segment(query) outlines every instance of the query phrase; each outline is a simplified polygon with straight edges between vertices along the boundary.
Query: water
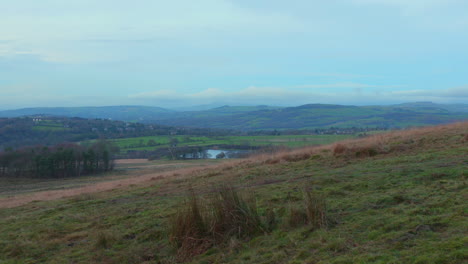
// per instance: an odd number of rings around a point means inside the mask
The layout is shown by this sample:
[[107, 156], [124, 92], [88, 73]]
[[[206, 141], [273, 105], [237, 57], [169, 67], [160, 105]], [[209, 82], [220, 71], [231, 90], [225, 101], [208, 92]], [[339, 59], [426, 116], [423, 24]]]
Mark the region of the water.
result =
[[222, 159], [239, 158], [247, 155], [251, 151], [247, 150], [232, 150], [212, 149], [208, 149], [201, 152], [191, 153], [187, 153], [183, 155], [181, 155], [181, 158], [196, 159]]

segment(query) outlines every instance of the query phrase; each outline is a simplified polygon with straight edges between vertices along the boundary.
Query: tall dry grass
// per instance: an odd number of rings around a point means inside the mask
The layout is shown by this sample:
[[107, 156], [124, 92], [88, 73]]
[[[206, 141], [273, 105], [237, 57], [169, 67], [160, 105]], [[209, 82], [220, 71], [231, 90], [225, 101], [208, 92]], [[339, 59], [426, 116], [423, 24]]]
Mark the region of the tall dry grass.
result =
[[394, 131], [369, 136], [364, 138], [343, 140], [337, 143], [327, 145], [319, 146], [304, 147], [299, 149], [288, 149], [269, 154], [265, 154], [253, 156], [248, 159], [248, 163], [259, 163], [274, 164], [284, 162], [293, 162], [316, 157], [334, 157], [357, 158], [363, 158], [375, 156], [381, 154], [386, 154], [395, 152], [408, 151], [412, 149], [419, 149], [426, 144], [431, 147], [438, 146], [445, 146], [447, 139], [451, 137], [458, 138], [461, 143], [468, 141], [468, 122], [459, 122], [451, 124]]
[[288, 215], [287, 213], [281, 220], [272, 208], [265, 208], [265, 215], [260, 216], [255, 200], [247, 199], [237, 192], [234, 188], [223, 186], [204, 200], [192, 191], [186, 201], [182, 204], [177, 212], [169, 221], [169, 238], [177, 250], [177, 260], [186, 261], [199, 254], [204, 252], [214, 245], [227, 245], [231, 241], [245, 240], [261, 234], [268, 233], [277, 227], [277, 223], [282, 220], [284, 226], [292, 227], [309, 226], [314, 230], [328, 227], [330, 222], [325, 196], [304, 189], [302, 205], [291, 207]]
[[251, 199], [246, 199], [239, 194], [232, 188], [223, 186], [219, 189], [208, 199], [202, 200], [192, 192], [187, 200], [170, 220], [169, 239], [177, 249], [177, 256], [179, 260], [183, 261], [188, 259], [205, 251], [213, 245], [224, 244], [232, 238], [245, 239], [253, 236], [264, 231], [263, 224], [258, 213], [255, 201]]
[[284, 223], [288, 226], [294, 228], [306, 225], [311, 227], [314, 231], [316, 229], [327, 228], [331, 222], [328, 213], [327, 205], [325, 196], [321, 194], [310, 191], [311, 190], [303, 189], [303, 197], [302, 204], [298, 206], [292, 206], [290, 205], [288, 217]]

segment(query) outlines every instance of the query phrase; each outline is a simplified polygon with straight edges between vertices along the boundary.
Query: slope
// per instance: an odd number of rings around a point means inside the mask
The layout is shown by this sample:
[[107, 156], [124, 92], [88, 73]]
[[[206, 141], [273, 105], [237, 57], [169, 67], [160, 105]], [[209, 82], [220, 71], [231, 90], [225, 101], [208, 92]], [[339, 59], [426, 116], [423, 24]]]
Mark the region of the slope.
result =
[[[140, 185], [49, 202], [36, 202], [20, 207], [0, 211], [0, 260], [5, 263], [65, 263], [176, 263], [187, 249], [177, 248], [171, 241], [170, 223], [173, 215], [184, 206], [183, 201], [193, 193], [202, 201], [209, 200], [216, 186], [232, 185], [241, 195], [254, 197], [260, 219], [274, 219], [272, 228], [248, 237], [233, 236], [221, 243], [202, 249], [188, 250], [190, 257], [183, 260], [194, 263], [463, 263], [468, 257], [465, 245], [468, 241], [466, 214], [467, 178], [468, 122], [456, 124], [383, 134], [363, 139], [352, 140], [329, 146], [310, 148], [252, 158], [209, 168], [161, 175]], [[316, 228], [306, 223], [295, 222], [292, 213], [303, 208], [304, 186], [310, 192], [323, 197], [327, 205], [323, 211], [331, 221], [325, 228]]]
[[317, 104], [310, 104], [301, 106], [276, 109], [270, 109], [234, 114], [226, 118], [226, 116], [218, 116], [211, 115], [207, 116], [197, 115], [194, 113], [185, 117], [176, 117], [169, 119], [163, 119], [157, 120], [158, 123], [175, 126], [201, 127], [214, 128], [226, 128], [242, 130], [292, 129], [306, 129], [336, 127], [391, 127], [389, 128], [442, 124], [457, 121], [466, 120], [468, 117], [468, 113], [458, 112], [453, 112], [437, 106], [424, 107], [408, 105], [384, 106], [352, 106]]

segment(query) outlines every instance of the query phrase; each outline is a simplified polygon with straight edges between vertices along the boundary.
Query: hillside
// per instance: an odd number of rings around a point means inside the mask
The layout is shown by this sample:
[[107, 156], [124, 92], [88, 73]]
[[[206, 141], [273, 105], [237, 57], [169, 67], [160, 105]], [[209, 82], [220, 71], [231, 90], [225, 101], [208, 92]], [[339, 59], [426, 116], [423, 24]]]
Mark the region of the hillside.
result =
[[15, 148], [34, 145], [52, 145], [65, 142], [76, 142], [101, 138], [128, 138], [141, 136], [172, 135], [215, 135], [219, 134], [226, 135], [226, 131], [215, 131], [211, 129], [185, 129], [159, 125], [153, 125], [137, 123], [98, 119], [71, 118], [65, 117], [43, 116], [28, 116], [30, 117], [7, 118], [0, 118], [0, 151], [10, 147]]
[[285, 108], [269, 106], [223, 106], [207, 110], [195, 111], [173, 111], [156, 107], [134, 106], [89, 107], [59, 108], [34, 108], [4, 111], [0, 111], [0, 116], [13, 117], [42, 114], [58, 116], [90, 118], [100, 118], [152, 124], [159, 124], [180, 127], [193, 127], [244, 130], [263, 130], [310, 129], [336, 127], [364, 127], [403, 128], [417, 126], [443, 124], [468, 119], [468, 105], [464, 104], [452, 105], [436, 104], [428, 102], [418, 102], [387, 106], [356, 106], [313, 104]]
[[135, 106], [104, 106], [102, 107], [48, 107], [26, 108], [14, 110], [8, 110], [0, 111], [0, 117], [16, 117], [36, 115], [46, 115], [60, 117], [77, 117], [91, 119], [97, 118], [104, 119], [110, 119], [124, 121], [139, 121], [147, 119], [160, 118], [166, 117], [175, 111], [157, 107]]
[[441, 124], [464, 120], [468, 119], [468, 112], [453, 112], [434, 104], [420, 106], [420, 104], [412, 105], [378, 106], [351, 106], [337, 105], [311, 104], [302, 106], [274, 109], [270, 109], [234, 114], [227, 119], [226, 116], [205, 116], [193, 114], [186, 117], [176, 117], [169, 119], [165, 119], [157, 120], [156, 122], [167, 125], [178, 126], [199, 127], [214, 128], [227, 128], [241, 130], [294, 129], [307, 129], [333, 127], [369, 127], [400, 128], [418, 126]]
[[[120, 182], [112, 183], [112, 188], [90, 190], [83, 195], [51, 201], [40, 201], [42, 196], [48, 198], [47, 192], [42, 195], [30, 195], [38, 201], [0, 210], [0, 263], [166, 263], [188, 262], [193, 263], [452, 263], [465, 263], [468, 259], [467, 218], [468, 122], [454, 124], [381, 134], [366, 138], [345, 141], [334, 145], [304, 148], [295, 151], [272, 154], [201, 168], [186, 169], [170, 172], [159, 172], [156, 166], [142, 170], [140, 177], [134, 174], [118, 187]], [[7, 197], [0, 198], [0, 207], [8, 207], [16, 197], [10, 190]], [[226, 199], [238, 204], [243, 210], [232, 210], [222, 204]], [[231, 213], [238, 218], [213, 218], [218, 211]], [[205, 222], [210, 219], [218, 219], [214, 222]]]
[[42, 107], [0, 111], [0, 117], [18, 117], [36, 115], [44, 115], [60, 117], [77, 117], [89, 119], [99, 118], [100, 119], [108, 119], [132, 122], [144, 122], [148, 123], [157, 120], [164, 119], [200, 117], [215, 117], [226, 116], [241, 113], [263, 110], [275, 109], [278, 107], [262, 106], [224, 106], [208, 110], [194, 111], [175, 111], [158, 107], [140, 106], [105, 106], [101, 107]]

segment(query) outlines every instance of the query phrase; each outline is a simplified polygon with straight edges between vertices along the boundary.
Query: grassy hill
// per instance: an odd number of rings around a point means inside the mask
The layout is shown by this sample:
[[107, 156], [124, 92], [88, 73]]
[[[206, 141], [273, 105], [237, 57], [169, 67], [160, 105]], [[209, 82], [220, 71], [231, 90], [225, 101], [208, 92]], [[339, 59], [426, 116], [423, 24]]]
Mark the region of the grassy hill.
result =
[[[51, 201], [39, 201], [0, 210], [0, 263], [7, 263], [279, 263], [465, 263], [468, 259], [467, 183], [468, 171], [468, 122], [456, 124], [381, 134], [366, 138], [350, 140], [327, 146], [311, 147], [201, 168], [191, 168], [170, 172], [158, 172], [157, 168], [143, 170], [140, 177], [133, 175], [119, 189], [117, 183], [106, 192], [96, 188], [97, 192]], [[8, 197], [0, 198], [0, 206], [5, 207], [7, 200], [16, 199], [10, 191]], [[30, 197], [47, 197], [47, 194]], [[219, 217], [227, 214], [234, 217]]]
[[464, 120], [468, 118], [468, 112], [454, 112], [434, 104], [413, 104], [389, 106], [352, 106], [317, 104], [312, 104], [294, 107], [270, 109], [240, 113], [235, 113], [228, 117], [224, 116], [207, 115], [205, 116], [194, 113], [185, 117], [175, 116], [170, 119], [161, 119], [156, 121], [159, 123], [174, 126], [202, 127], [213, 128], [226, 128], [242, 130], [292, 129], [307, 129], [333, 127], [406, 127], [441, 124]]

